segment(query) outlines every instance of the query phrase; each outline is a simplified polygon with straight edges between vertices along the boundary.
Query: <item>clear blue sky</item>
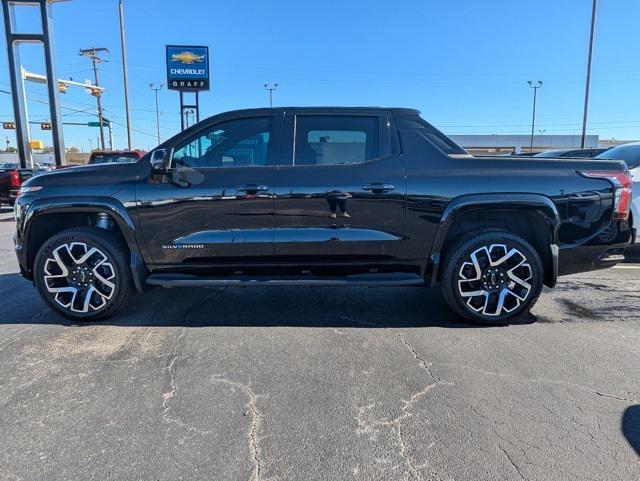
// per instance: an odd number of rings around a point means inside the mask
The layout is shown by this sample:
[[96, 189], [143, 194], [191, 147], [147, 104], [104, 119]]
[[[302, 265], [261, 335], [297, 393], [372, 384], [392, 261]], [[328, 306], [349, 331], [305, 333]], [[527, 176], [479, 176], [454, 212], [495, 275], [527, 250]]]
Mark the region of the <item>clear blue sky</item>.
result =
[[[155, 106], [149, 82], [165, 83], [164, 44], [209, 45], [212, 69], [211, 90], [200, 95], [203, 118], [225, 110], [268, 105], [268, 95], [262, 86], [266, 82], [278, 82], [274, 105], [364, 105], [407, 106], [419, 108], [425, 118], [447, 133], [527, 133], [530, 127], [531, 92], [526, 80], [544, 80], [539, 96], [537, 126], [549, 133], [567, 134], [580, 132], [591, 6], [591, 0], [400, 0], [395, 2], [336, 0], [309, 2], [290, 0], [220, 2], [188, 0], [125, 0], [129, 75], [135, 146], [146, 149], [155, 145]], [[640, 139], [640, 3], [636, 0], [599, 0], [588, 132], [605, 138]], [[78, 55], [78, 49], [93, 46], [110, 48], [109, 62], [101, 65], [101, 80], [106, 89], [103, 99], [107, 116], [124, 125], [117, 0], [76, 0], [53, 5], [58, 77], [82, 81], [92, 78], [89, 60]], [[179, 131], [178, 92], [161, 91], [161, 129], [163, 139]], [[96, 146], [97, 128], [65, 126], [66, 145], [89, 149], [89, 137]], [[61, 99], [65, 107], [90, 110], [96, 101], [82, 90], [70, 89]], [[36, 47], [26, 46], [23, 57], [28, 70], [44, 72]], [[9, 89], [6, 47], [0, 51], [0, 89]], [[9, 95], [0, 94], [0, 119], [13, 118]], [[47, 119], [46, 106], [30, 100], [30, 113], [33, 120]], [[65, 121], [84, 122], [93, 118], [64, 109]], [[44, 98], [44, 87], [31, 83], [28, 88], [31, 98]], [[115, 126], [115, 146], [125, 147], [125, 129]], [[50, 137], [33, 125], [34, 136], [50, 144]], [[20, 24], [27, 26], [31, 19], [19, 17]]]

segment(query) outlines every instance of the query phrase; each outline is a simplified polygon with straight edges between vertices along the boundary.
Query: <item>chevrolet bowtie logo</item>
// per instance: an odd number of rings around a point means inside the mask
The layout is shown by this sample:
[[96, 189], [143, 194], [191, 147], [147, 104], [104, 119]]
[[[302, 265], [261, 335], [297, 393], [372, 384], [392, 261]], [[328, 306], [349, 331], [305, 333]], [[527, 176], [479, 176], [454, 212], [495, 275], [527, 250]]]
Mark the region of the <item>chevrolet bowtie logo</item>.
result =
[[172, 54], [171, 60], [175, 62], [179, 62], [189, 65], [198, 62], [202, 62], [204, 58], [204, 55], [197, 55], [192, 52], [188, 51], [184, 51], [178, 54]]

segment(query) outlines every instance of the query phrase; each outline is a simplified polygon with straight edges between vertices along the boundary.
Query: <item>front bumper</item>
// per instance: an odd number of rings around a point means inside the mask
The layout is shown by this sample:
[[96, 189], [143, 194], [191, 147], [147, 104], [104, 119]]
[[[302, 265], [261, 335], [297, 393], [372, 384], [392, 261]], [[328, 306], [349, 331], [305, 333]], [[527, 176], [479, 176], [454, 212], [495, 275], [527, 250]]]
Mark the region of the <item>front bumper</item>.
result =
[[28, 268], [28, 261], [26, 251], [24, 232], [25, 222], [25, 216], [28, 203], [24, 202], [23, 197], [16, 199], [14, 207], [14, 213], [16, 224], [16, 229], [13, 235], [14, 250], [17, 257], [21, 275], [31, 281], [33, 278], [32, 274]]
[[0, 200], [4, 203], [14, 203], [18, 195], [19, 191], [18, 189], [11, 189], [7, 192], [6, 190], [4, 195], [0, 195]]

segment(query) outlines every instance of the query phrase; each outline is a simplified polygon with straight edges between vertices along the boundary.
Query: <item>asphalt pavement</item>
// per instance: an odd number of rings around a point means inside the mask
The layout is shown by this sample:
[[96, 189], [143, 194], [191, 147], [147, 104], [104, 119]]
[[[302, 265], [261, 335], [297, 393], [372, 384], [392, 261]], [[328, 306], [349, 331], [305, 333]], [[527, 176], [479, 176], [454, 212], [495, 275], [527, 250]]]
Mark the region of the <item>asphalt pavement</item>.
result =
[[422, 288], [278, 288], [158, 289], [137, 297], [125, 314], [100, 324], [73, 324], [48, 310], [30, 283], [20, 277], [10, 241], [14, 226], [10, 210], [0, 211], [0, 480], [9, 480], [470, 480], [640, 480], [640, 264], [628, 263], [613, 269], [563, 278], [555, 290], [546, 289], [529, 320], [505, 327], [480, 327], [460, 322], [446, 306], [437, 290]]

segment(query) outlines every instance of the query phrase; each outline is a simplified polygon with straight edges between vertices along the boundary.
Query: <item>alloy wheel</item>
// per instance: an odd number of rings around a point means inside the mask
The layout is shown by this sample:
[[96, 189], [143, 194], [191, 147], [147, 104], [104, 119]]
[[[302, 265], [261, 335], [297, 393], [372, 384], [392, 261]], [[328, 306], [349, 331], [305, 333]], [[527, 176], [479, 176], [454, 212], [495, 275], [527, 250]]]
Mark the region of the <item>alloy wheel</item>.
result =
[[517, 309], [528, 297], [532, 289], [531, 281], [533, 276], [531, 267], [525, 255], [519, 250], [514, 248], [508, 249], [505, 244], [492, 244], [475, 249], [469, 256], [469, 260], [463, 261], [458, 274], [458, 291], [468, 309], [486, 316], [499, 316], [505, 313], [510, 313]]
[[91, 311], [95, 312], [103, 308], [114, 295], [116, 288], [116, 271], [106, 255], [99, 249], [95, 247], [89, 247], [85, 242], [73, 242], [63, 244], [54, 249], [44, 263], [44, 281], [46, 289], [52, 296], [55, 302], [64, 308], [76, 313], [87, 313]]

